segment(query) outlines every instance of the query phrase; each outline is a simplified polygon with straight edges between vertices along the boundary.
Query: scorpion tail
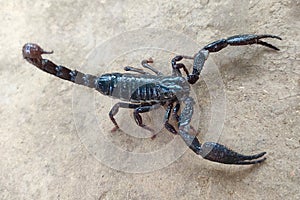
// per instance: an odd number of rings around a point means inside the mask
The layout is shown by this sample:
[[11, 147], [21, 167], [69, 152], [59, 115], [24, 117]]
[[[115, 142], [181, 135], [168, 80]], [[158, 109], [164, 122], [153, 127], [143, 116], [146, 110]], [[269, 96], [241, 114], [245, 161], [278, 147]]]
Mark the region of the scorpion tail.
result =
[[53, 52], [54, 51], [47, 52], [49, 51], [44, 51], [39, 45], [31, 43], [28, 43], [23, 46], [22, 52], [23, 54], [23, 58], [27, 60], [29, 63], [34, 65], [41, 70], [60, 78], [66, 80], [73, 82], [77, 84], [86, 86], [91, 88], [95, 88], [96, 87], [95, 82], [96, 77], [92, 75], [82, 73], [78, 71], [70, 69], [60, 65], [57, 65], [51, 61], [47, 59], [43, 59], [41, 55], [44, 54], [52, 54]]

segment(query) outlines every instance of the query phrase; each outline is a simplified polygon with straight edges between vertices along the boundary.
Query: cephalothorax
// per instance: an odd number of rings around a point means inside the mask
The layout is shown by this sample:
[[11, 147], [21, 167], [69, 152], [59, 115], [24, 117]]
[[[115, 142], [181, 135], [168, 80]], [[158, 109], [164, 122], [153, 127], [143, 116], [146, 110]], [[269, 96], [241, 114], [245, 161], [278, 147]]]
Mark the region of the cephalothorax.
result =
[[[142, 61], [142, 66], [155, 74], [151, 74], [141, 69], [127, 66], [123, 69], [126, 71], [138, 72], [136, 73], [109, 73], [97, 76], [82, 73], [78, 71], [69, 69], [63, 66], [58, 65], [47, 59], [43, 59], [41, 55], [54, 53], [45, 51], [36, 44], [28, 43], [23, 46], [23, 57], [30, 63], [44, 71], [60, 78], [85, 86], [95, 89], [104, 95], [119, 99], [123, 101], [115, 104], [109, 113], [109, 117], [115, 126], [112, 131], [116, 131], [119, 127], [114, 117], [120, 108], [129, 108], [134, 110], [134, 119], [138, 125], [152, 132], [151, 128], [143, 124], [141, 114], [157, 108], [162, 105], [166, 106], [166, 112], [164, 122], [165, 128], [173, 134], [179, 134], [188, 146], [197, 154], [211, 161], [227, 164], [233, 164], [244, 165], [260, 163], [264, 161], [266, 152], [248, 156], [240, 154], [232, 150], [221, 144], [210, 142], [200, 143], [197, 138], [189, 133], [191, 128], [190, 123], [193, 113], [194, 100], [190, 96], [190, 84], [196, 83], [209, 53], [219, 51], [229, 45], [235, 46], [242, 45], [259, 44], [275, 50], [279, 50], [278, 48], [261, 40], [263, 38], [272, 38], [281, 39], [280, 37], [272, 35], [249, 35], [238, 35], [216, 41], [207, 45], [193, 56], [187, 56], [179, 55], [173, 58], [171, 62], [173, 71], [171, 76], [165, 76], [149, 64], [153, 62], [151, 59]], [[183, 59], [193, 59], [193, 69], [191, 74], [183, 63], [177, 63]], [[178, 127], [175, 128], [169, 121], [172, 112], [174, 117], [177, 121]], [[179, 114], [181, 101], [186, 105]], [[182, 77], [181, 68], [185, 71], [186, 77]]]

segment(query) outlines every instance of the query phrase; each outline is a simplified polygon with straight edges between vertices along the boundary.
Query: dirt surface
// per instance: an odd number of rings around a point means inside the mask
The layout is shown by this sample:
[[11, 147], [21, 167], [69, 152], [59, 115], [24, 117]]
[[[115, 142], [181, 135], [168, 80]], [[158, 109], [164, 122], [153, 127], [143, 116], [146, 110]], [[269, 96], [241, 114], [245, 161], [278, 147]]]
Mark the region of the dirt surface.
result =
[[[0, 40], [2, 48], [0, 74], [1, 89], [0, 110], [0, 199], [300, 199], [300, 100], [299, 55], [300, 2], [287, 0], [237, 1], [232, 0], [140, 1], [67, 1], [56, 0], [32, 1], [2, 0], [0, 11], [1, 21]], [[217, 141], [245, 154], [250, 154], [264, 151], [268, 152], [266, 163], [254, 166], [229, 166], [206, 161], [189, 150], [176, 154], [178, 147], [174, 145], [163, 154], [150, 159], [140, 158], [134, 161], [118, 156], [118, 148], [130, 152], [152, 152], [165, 146], [177, 138], [162, 128], [163, 109], [142, 116], [160, 132], [153, 141], [148, 132], [135, 127], [131, 112], [122, 110], [116, 117], [123, 131], [109, 133], [112, 126], [107, 113], [115, 101], [86, 88], [69, 83], [40, 71], [22, 59], [21, 48], [27, 42], [39, 43], [43, 47], [56, 53], [47, 57], [56, 62], [91, 74], [118, 71], [125, 65], [139, 66], [141, 60], [151, 57], [155, 60], [154, 66], [170, 74], [170, 60], [176, 53], [191, 55], [207, 44], [218, 39], [241, 33], [267, 33], [282, 36], [282, 41], [271, 39], [265, 40], [279, 47], [281, 52], [269, 50], [261, 46], [229, 47], [218, 53], [212, 54], [202, 73], [206, 74], [193, 88], [198, 105], [193, 118], [200, 134], [201, 141]], [[215, 98], [221, 100], [217, 105], [212, 94], [220, 88], [223, 96]], [[104, 136], [115, 145], [111, 148], [102, 146]], [[153, 38], [159, 38], [151, 48], [147, 46]], [[217, 66], [217, 71], [209, 75], [210, 66]], [[98, 136], [92, 126], [96, 124], [101, 130]], [[221, 80], [221, 85], [209, 84], [216, 79]], [[103, 152], [107, 157], [100, 157]]]

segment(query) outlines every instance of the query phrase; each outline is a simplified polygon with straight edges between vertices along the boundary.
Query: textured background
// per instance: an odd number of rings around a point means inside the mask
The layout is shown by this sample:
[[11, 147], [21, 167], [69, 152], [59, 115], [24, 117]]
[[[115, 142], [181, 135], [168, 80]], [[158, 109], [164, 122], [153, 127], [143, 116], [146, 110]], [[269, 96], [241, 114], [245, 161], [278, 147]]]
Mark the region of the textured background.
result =
[[[0, 112], [0, 199], [213, 199], [300, 199], [300, 116], [300, 105], [299, 101], [300, 83], [299, 53], [300, 1], [279, 0], [245, 1], [224, 0], [148, 1], [91, 1], [53, 0], [35, 1], [1, 0], [0, 14], [1, 18], [0, 41], [2, 48], [0, 56], [0, 81], [1, 85]], [[142, 28], [167, 29], [179, 32], [191, 38], [201, 46], [223, 37], [241, 33], [269, 33], [282, 36], [283, 41], [267, 40], [281, 48], [281, 52], [274, 52], [258, 46], [244, 47], [231, 47], [211, 56], [219, 67], [227, 98], [226, 103], [226, 118], [219, 142], [245, 153], [268, 151], [267, 160], [264, 164], [256, 166], [228, 166], [209, 162], [201, 159], [189, 150], [179, 159], [167, 167], [148, 173], [134, 174], [112, 169], [104, 165], [89, 153], [78, 137], [72, 113], [72, 94], [78, 87], [36, 70], [22, 59], [21, 48], [23, 44], [30, 41], [41, 44], [44, 48], [55, 51], [54, 55], [48, 56], [55, 62], [79, 69], [82, 63], [86, 62], [87, 55], [101, 43], [123, 32]], [[194, 88], [198, 96], [201, 110], [199, 131], [205, 132], [207, 128], [206, 123], [209, 117], [210, 102], [205, 86], [200, 81]], [[138, 143], [120, 131], [112, 136], [116, 141], [128, 148], [134, 149]], [[165, 130], [156, 140], [148, 142], [154, 146], [170, 136]], [[106, 112], [99, 115], [111, 126]], [[135, 61], [136, 66], [144, 57], [137, 57]], [[128, 64], [126, 58], [116, 66]], [[111, 99], [98, 95], [103, 102]], [[122, 115], [117, 119], [122, 121]]]

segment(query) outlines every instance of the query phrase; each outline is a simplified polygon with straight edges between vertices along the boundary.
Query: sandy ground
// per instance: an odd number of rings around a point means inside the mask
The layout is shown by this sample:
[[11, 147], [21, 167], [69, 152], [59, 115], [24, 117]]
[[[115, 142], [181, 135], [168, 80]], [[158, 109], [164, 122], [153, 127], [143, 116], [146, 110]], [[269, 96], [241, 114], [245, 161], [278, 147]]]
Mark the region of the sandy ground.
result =
[[[2, 0], [0, 10], [1, 21], [0, 42], [2, 47], [0, 73], [1, 90], [0, 107], [0, 173], [0, 199], [267, 199], [300, 199], [300, 113], [299, 93], [300, 89], [299, 47], [300, 13], [300, 1], [286, 0], [218, 1], [201, 0], [171, 1], [90, 1], [54, 0], [34, 1]], [[183, 152], [169, 164], [159, 163], [164, 157], [145, 159], [124, 167], [122, 158], [116, 157], [117, 147], [129, 152], [149, 152], [165, 146], [175, 137], [162, 129], [155, 140], [151, 140], [148, 133], [142, 131], [134, 126], [131, 111], [121, 111], [117, 118], [123, 130], [112, 134], [108, 131], [112, 126], [107, 114], [113, 102], [110, 98], [99, 95], [93, 91], [58, 79], [36, 69], [22, 59], [21, 48], [25, 42], [35, 42], [49, 50], [55, 50], [55, 54], [47, 57], [56, 62], [90, 73], [100, 73], [121, 70], [121, 66], [129, 65], [138, 66], [142, 59], [153, 57], [169, 74], [170, 68], [169, 62], [175, 52], [190, 55], [206, 44], [215, 40], [240, 33], [267, 33], [279, 35], [283, 40], [266, 40], [280, 48], [280, 52], [271, 51], [261, 46], [229, 47], [216, 54], [210, 54], [211, 63], [218, 67], [226, 98], [221, 99], [220, 105], [213, 104], [212, 93], [222, 86], [209, 86], [204, 78], [193, 87], [197, 100], [199, 110], [194, 114], [194, 121], [199, 122], [198, 130], [204, 134], [198, 136], [202, 140], [214, 140], [246, 154], [268, 151], [266, 163], [254, 166], [231, 166], [213, 163], [200, 158], [191, 151]], [[139, 50], [134, 53], [124, 53], [124, 45], [132, 51], [145, 40], [144, 48], [152, 37], [161, 36], [159, 44], [165, 51], [161, 57], [158, 50]], [[221, 135], [213, 136], [209, 133], [210, 127], [214, 128], [214, 114], [220, 108], [224, 120], [216, 124], [221, 126]], [[108, 164], [96, 153], [103, 152], [101, 144], [103, 134], [113, 142], [114, 148], [104, 150], [109, 157]], [[161, 129], [162, 123], [159, 119], [160, 111], [143, 115], [146, 121]], [[90, 128], [99, 122], [102, 130], [97, 137]], [[107, 60], [97, 61], [92, 55], [101, 46], [97, 55]], [[173, 150], [166, 151], [166, 160], [177, 150], [176, 144]], [[97, 62], [92, 71], [85, 63]], [[127, 134], [147, 133], [147, 138]], [[96, 120], [89, 123], [84, 120], [93, 115]], [[176, 34], [190, 39], [176, 40]], [[127, 30], [139, 35], [126, 35]], [[158, 30], [150, 35], [149, 30]], [[214, 80], [214, 75], [206, 77]], [[204, 72], [210, 68], [208, 63]], [[140, 29], [146, 29], [143, 35]]]

